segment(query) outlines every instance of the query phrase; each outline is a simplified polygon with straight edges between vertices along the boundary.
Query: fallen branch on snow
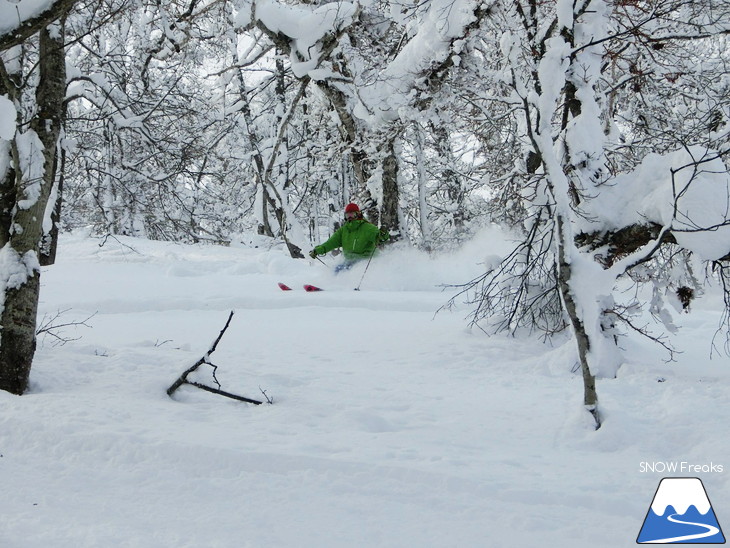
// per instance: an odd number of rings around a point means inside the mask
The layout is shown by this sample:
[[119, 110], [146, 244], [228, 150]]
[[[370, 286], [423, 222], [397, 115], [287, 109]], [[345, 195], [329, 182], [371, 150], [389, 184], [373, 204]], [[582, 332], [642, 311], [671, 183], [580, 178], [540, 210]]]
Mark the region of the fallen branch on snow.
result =
[[[216, 366], [209, 361], [210, 356], [216, 349], [218, 344], [231, 323], [234, 312], [231, 311], [225, 325], [207, 352], [189, 368], [184, 372], [180, 376], [167, 390], [167, 394], [171, 397], [178, 388], [185, 384], [193, 386], [209, 392], [240, 401], [257, 405], [263, 404], [261, 401], [241, 396], [224, 391], [220, 389], [220, 385], [215, 376]], [[213, 377], [219, 388], [212, 387], [193, 381], [187, 380], [187, 376], [198, 369], [203, 364], [210, 365], [213, 369]], [[272, 403], [272, 401], [266, 396], [267, 402]]]

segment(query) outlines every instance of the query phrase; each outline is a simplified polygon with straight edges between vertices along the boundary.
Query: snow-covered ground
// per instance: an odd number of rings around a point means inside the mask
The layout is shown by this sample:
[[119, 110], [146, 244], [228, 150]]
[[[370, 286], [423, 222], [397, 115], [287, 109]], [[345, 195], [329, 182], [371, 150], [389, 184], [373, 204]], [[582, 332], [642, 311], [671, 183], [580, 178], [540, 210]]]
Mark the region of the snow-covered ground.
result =
[[[74, 339], [59, 347], [50, 335], [40, 339], [29, 393], [19, 398], [0, 391], [0, 546], [6, 548], [159, 547], [611, 547], [633, 546], [662, 476], [701, 477], [721, 526], [730, 529], [729, 359], [723, 355], [708, 359], [720, 313], [717, 298], [698, 301], [692, 314], [677, 316], [683, 327], [674, 344], [686, 351], [673, 363], [665, 363], [666, 354], [645, 341], [624, 342], [628, 359], [617, 379], [598, 382], [605, 423], [597, 433], [589, 429], [581, 410], [582, 384], [575, 372], [573, 346], [484, 334], [467, 326], [468, 306], [434, 314], [450, 295], [440, 285], [467, 281], [480, 272], [480, 262], [506, 245], [492, 231], [456, 254], [432, 259], [409, 249], [385, 254], [372, 263], [357, 293], [362, 269], [335, 276], [317, 261], [292, 261], [280, 250], [191, 246], [126, 239], [101, 241], [77, 235], [63, 237], [58, 263], [42, 273], [41, 316], [63, 311], [59, 323], [87, 320], [90, 327], [68, 327], [61, 334]], [[274, 405], [251, 406], [185, 386], [171, 399], [164, 392], [182, 372], [204, 354], [233, 310], [233, 321], [212, 357], [222, 389], [258, 399], [264, 389]], [[325, 286], [326, 291], [308, 294], [300, 289], [304, 282]], [[211, 368], [203, 366], [195, 379], [211, 383]], [[679, 466], [675, 473], [664, 472], [658, 462]], [[277, 281], [286, 282], [297, 290], [280, 292]]]

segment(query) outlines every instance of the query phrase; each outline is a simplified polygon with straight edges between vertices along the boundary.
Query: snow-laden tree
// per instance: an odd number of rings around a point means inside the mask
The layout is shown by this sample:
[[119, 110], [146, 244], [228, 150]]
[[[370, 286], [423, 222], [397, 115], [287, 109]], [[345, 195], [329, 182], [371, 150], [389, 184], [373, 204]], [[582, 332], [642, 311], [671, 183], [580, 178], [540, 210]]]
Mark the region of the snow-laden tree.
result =
[[409, 6], [397, 3], [359, 4], [338, 2], [288, 4], [266, 0], [239, 2], [237, 22], [242, 29], [263, 31], [275, 46], [287, 55], [292, 74], [327, 100], [340, 137], [342, 156], [348, 160], [348, 177], [354, 184], [349, 196], [363, 203], [371, 219], [397, 234], [404, 231], [428, 248], [433, 248], [433, 237], [463, 237], [468, 231], [471, 194], [481, 178], [472, 169], [476, 138], [462, 139], [470, 131], [448, 121], [449, 111], [442, 93], [464, 45], [464, 37], [477, 28], [480, 20], [486, 13], [479, 2], [438, 2]]
[[63, 125], [65, 86], [64, 23], [67, 11], [74, 2], [5, 4], [0, 12], [3, 23], [0, 33], [0, 205], [0, 345], [0, 388], [19, 395], [26, 391], [36, 344], [36, 318], [40, 287], [40, 249], [43, 233], [51, 228], [46, 224], [49, 201], [56, 181], [58, 145]]
[[67, 192], [74, 197], [72, 214], [78, 218], [77, 224], [93, 222], [98, 232], [109, 234], [126, 234], [160, 239], [203, 240], [219, 241], [226, 238], [223, 229], [238, 214], [220, 206], [222, 193], [232, 205], [241, 190], [238, 176], [227, 164], [231, 152], [226, 139], [232, 128], [223, 111], [224, 106], [211, 99], [215, 78], [210, 75], [222, 64], [218, 59], [229, 52], [219, 42], [221, 20], [226, 21], [227, 9], [214, 3], [160, 3], [127, 0], [101, 3], [87, 10], [78, 9], [69, 23], [73, 44], [68, 51], [73, 70], [69, 82], [69, 143]]
[[[488, 169], [479, 149], [498, 139], [470, 121], [472, 79], [456, 60], [466, 47], [460, 37], [474, 31], [484, 11], [471, 2], [453, 18], [455, 33], [444, 27], [436, 51], [422, 51], [447, 4], [407, 8], [382, 4], [354, 9], [350, 3], [291, 5], [276, 2], [240, 3], [235, 13], [228, 2], [157, 3], [140, 0], [106, 0], [92, 6], [80, 6], [68, 23], [71, 34], [68, 145], [65, 164], [66, 226], [92, 226], [97, 233], [199, 241], [248, 240], [251, 229], [287, 244], [293, 256], [301, 256], [301, 248], [326, 236], [340, 222], [342, 207], [353, 199], [365, 206], [371, 219], [431, 249], [465, 238], [487, 207], [477, 199]], [[397, 72], [419, 53], [414, 74]], [[381, 94], [397, 101], [379, 115]], [[418, 133], [424, 148], [417, 152]], [[444, 84], [459, 77], [458, 85]]]
[[[345, 147], [337, 147], [350, 158], [353, 178], [359, 187], [353, 196], [362, 201], [373, 220], [378, 221], [378, 217], [385, 215], [388, 228], [397, 229], [397, 216], [394, 212], [393, 202], [387, 193], [378, 200], [374, 200], [368, 187], [373, 169], [371, 164], [373, 156], [391, 156], [394, 138], [386, 138], [382, 144], [376, 145], [377, 153], [368, 154], [360, 123], [352, 113], [350, 86], [341, 87], [340, 82], [349, 82], [352, 78], [351, 65], [340, 53], [341, 43], [348, 29], [356, 23], [360, 15], [359, 7], [350, 2], [297, 5], [287, 5], [277, 2], [260, 1], [256, 2], [239, 2], [236, 22], [240, 28], [249, 31], [256, 29], [264, 33], [276, 48], [286, 56], [292, 74], [298, 79], [300, 92], [297, 96], [297, 101], [310, 89], [316, 87], [317, 91], [326, 97], [338, 119], [340, 138]], [[381, 189], [396, 176], [391, 163], [385, 159], [379, 162]], [[285, 204], [279, 184], [266, 180], [270, 176], [265, 173], [264, 184], [276, 195], [280, 208]], [[274, 147], [280, 146], [286, 127], [281, 126]], [[287, 116], [286, 123], [292, 119]]]
[[[712, 18], [727, 8], [710, 2], [695, 10], [692, 3], [667, 1], [610, 3], [602, 0], [544, 3], [531, 0], [500, 3], [484, 27], [501, 50], [501, 69], [492, 81], [498, 90], [507, 84], [503, 100], [512, 105], [523, 150], [522, 173], [511, 200], [519, 202], [524, 237], [514, 252], [473, 283], [479, 294], [475, 319], [489, 318], [497, 327], [513, 330], [529, 324], [552, 332], [567, 320], [572, 330], [584, 383], [584, 404], [600, 427], [595, 377], [614, 377], [622, 359], [615, 342], [621, 322], [632, 328], [631, 315], [645, 307], [641, 301], [622, 302], [615, 289], [627, 275], [654, 285], [654, 297], [647, 305], [656, 316], [667, 319], [663, 294], [679, 269], [660, 265], [670, 255], [683, 264], [681, 277], [689, 277], [689, 257], [707, 260], [725, 259], [730, 249], [730, 178], [722, 158], [727, 152], [727, 142], [717, 137], [727, 131], [726, 84], [717, 84], [698, 93], [697, 82], [712, 80], [728, 62], [721, 22]], [[677, 86], [679, 75], [669, 70], [683, 66], [702, 77], [690, 86]], [[684, 57], [669, 56], [679, 41]], [[645, 274], [652, 266], [660, 271], [658, 277]], [[659, 150], [660, 155], [646, 155], [647, 150]], [[688, 68], [706, 56], [706, 63]]]
[[[302, 257], [300, 247], [308, 244], [301, 221], [310, 221], [312, 187], [331, 183], [342, 168], [330, 129], [306, 83], [297, 81], [272, 43], [255, 31], [243, 36], [234, 30], [230, 5], [225, 2], [171, 3], [165, 4], [130, 0], [121, 5], [105, 3], [105, 25], [93, 26], [91, 17], [74, 17], [75, 44], [69, 52], [75, 69], [69, 92], [71, 109], [68, 132], [73, 147], [68, 160], [67, 195], [74, 197], [68, 215], [76, 226], [93, 222], [96, 232], [191, 241], [227, 242], [233, 239], [249, 239], [252, 231], [285, 241], [292, 255]], [[317, 152], [326, 151], [329, 160]]]

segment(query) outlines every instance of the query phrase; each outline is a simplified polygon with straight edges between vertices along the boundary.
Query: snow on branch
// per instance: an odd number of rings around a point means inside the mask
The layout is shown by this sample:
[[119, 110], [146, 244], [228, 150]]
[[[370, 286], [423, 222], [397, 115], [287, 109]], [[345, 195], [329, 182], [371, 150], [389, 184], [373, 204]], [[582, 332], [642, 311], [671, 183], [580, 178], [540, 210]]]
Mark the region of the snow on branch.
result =
[[323, 80], [332, 76], [342, 77], [321, 66], [322, 62], [329, 54], [325, 45], [328, 37], [339, 33], [350, 25], [357, 19], [359, 8], [356, 3], [339, 1], [316, 6], [306, 5], [287, 5], [274, 0], [242, 0], [234, 21], [237, 26], [244, 28], [255, 26], [262, 30], [284, 51], [290, 53], [293, 74], [300, 79], [307, 76], [315, 80]]
[[[621, 175], [601, 187], [599, 193], [585, 205], [587, 216], [580, 227], [579, 245], [589, 245], [593, 250], [608, 244], [610, 255], [628, 255], [654, 240], [658, 245], [664, 242], [673, 243], [707, 261], [724, 259], [730, 255], [730, 175], [719, 153], [697, 146], [691, 146], [665, 155], [649, 154], [634, 172]], [[607, 266], [612, 265], [615, 260], [608, 258]]]
[[2, 0], [0, 4], [0, 52], [21, 43], [47, 25], [60, 18], [71, 9], [78, 0], [21, 0], [13, 2]]
[[480, 0], [432, 0], [415, 34], [381, 73], [376, 81], [360, 90], [360, 103], [355, 111], [356, 115], [374, 125], [384, 121], [392, 121], [398, 119], [402, 108], [412, 104], [418, 94], [416, 90], [430, 79], [434, 73], [445, 69], [458, 62], [458, 56], [464, 45], [464, 40], [467, 36], [490, 11]]

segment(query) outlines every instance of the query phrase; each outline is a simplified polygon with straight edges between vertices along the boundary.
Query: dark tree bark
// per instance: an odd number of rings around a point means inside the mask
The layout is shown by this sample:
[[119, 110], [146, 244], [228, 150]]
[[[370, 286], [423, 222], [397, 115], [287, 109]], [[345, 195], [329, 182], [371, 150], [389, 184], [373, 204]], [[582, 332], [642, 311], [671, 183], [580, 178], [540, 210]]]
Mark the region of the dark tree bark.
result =
[[[9, 167], [0, 180], [0, 249], [9, 242], [12, 222], [12, 215], [13, 209], [17, 200], [16, 191], [16, 172], [13, 166], [14, 165], [13, 150], [10, 149], [1, 151], [2, 154], [7, 154]], [[0, 60], [0, 69], [2, 70], [0, 80], [0, 95], [8, 96], [12, 101], [16, 101], [20, 91], [20, 87], [22, 79], [19, 74], [7, 72], [3, 63]]]
[[399, 193], [398, 176], [398, 161], [396, 155], [394, 143], [394, 139], [391, 138], [387, 143], [382, 165], [382, 201], [380, 217], [380, 226], [391, 232], [394, 236], [394, 238], [398, 236], [398, 231], [400, 227], [398, 212]]
[[[605, 248], [604, 254], [594, 257], [606, 268], [612, 266], [617, 260], [634, 252], [661, 236], [661, 240], [657, 244], [676, 243], [674, 236], [668, 231], [662, 233], [662, 226], [655, 223], [648, 223], [627, 226], [614, 231], [576, 234], [575, 240], [576, 246], [585, 248], [590, 251]], [[650, 254], [647, 259], [651, 258]]]

